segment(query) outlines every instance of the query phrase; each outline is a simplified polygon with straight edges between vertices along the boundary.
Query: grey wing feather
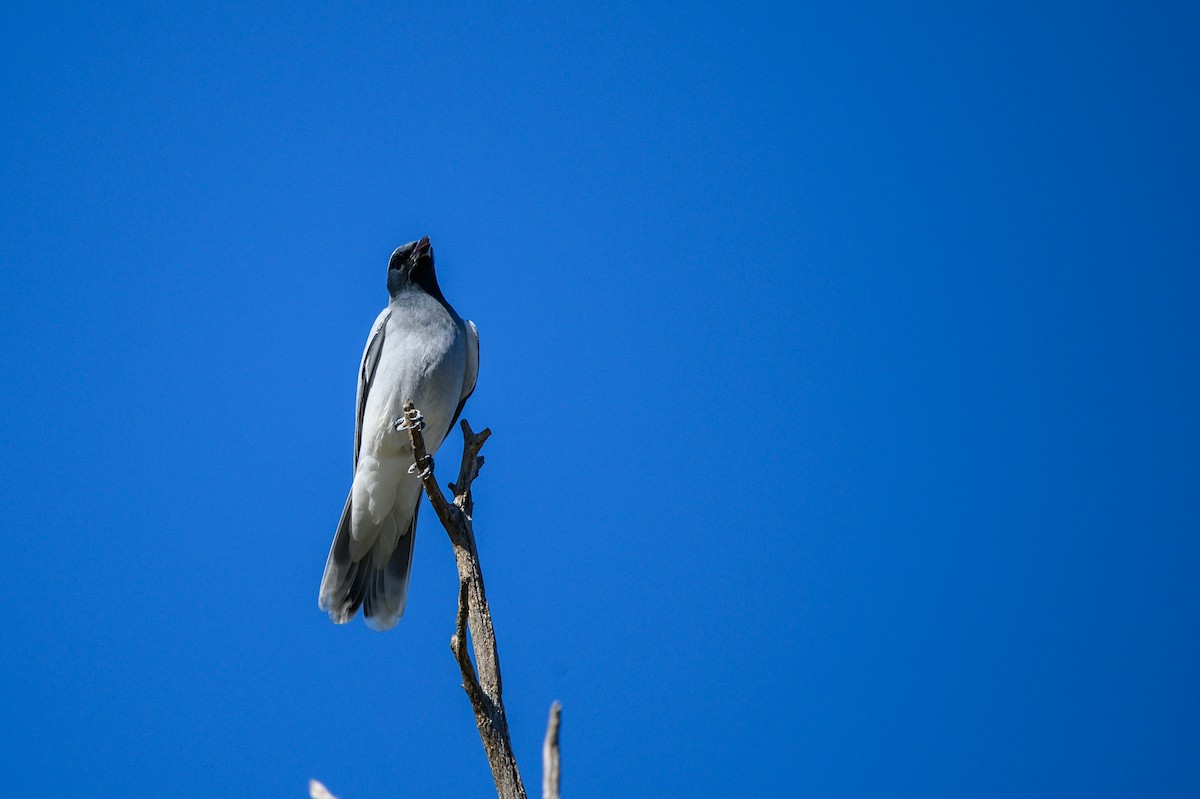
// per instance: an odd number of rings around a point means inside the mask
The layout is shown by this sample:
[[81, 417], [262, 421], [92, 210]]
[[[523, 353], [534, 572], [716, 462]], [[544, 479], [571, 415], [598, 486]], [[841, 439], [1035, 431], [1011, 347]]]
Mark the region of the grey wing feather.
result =
[[390, 308], [385, 308], [378, 317], [369, 336], [361, 361], [357, 389], [355, 434], [354, 439], [354, 466], [356, 471], [361, 446], [363, 417], [368, 393], [379, 363], [384, 341], [386, 328], [391, 312]]
[[473, 393], [477, 382], [479, 363], [479, 341], [477, 328], [471, 320], [463, 320], [467, 340], [466, 355], [466, 367], [464, 377], [464, 383], [460, 400], [446, 432], [446, 437], [451, 432], [467, 401]]

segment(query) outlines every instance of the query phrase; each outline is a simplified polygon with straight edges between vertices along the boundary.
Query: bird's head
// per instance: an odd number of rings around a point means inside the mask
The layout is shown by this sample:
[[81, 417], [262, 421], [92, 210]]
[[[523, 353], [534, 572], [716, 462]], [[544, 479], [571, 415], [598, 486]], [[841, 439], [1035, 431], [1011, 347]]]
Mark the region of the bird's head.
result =
[[392, 254], [389, 261], [387, 283], [390, 296], [394, 297], [411, 286], [419, 287], [434, 297], [441, 298], [441, 292], [437, 282], [432, 246], [428, 237], [399, 246]]

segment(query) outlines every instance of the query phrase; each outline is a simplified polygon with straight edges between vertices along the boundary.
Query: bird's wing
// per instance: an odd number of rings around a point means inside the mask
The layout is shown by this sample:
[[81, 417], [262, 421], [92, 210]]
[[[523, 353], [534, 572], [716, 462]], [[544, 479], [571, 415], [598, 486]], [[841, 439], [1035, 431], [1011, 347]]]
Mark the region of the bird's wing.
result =
[[368, 394], [378, 365], [383, 346], [386, 326], [391, 313], [391, 308], [385, 308], [376, 319], [366, 344], [360, 366], [357, 386], [356, 419], [354, 445], [354, 465], [356, 471], [361, 446], [364, 411]]
[[449, 434], [475, 388], [478, 374], [479, 360], [479, 341], [477, 328], [471, 320], [464, 320], [464, 326], [467, 341], [466, 352], [466, 366], [464, 376], [464, 382], [459, 403], [445, 435]]

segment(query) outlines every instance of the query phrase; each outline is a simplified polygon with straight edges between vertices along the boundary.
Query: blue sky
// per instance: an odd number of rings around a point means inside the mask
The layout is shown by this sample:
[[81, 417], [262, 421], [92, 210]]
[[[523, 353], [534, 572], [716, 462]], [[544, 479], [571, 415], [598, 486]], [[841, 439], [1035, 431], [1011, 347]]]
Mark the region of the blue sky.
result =
[[[32, 796], [302, 796], [314, 776], [342, 797], [491, 795], [490, 777], [449, 649], [457, 582], [446, 535], [423, 513], [407, 616], [388, 634], [331, 625], [316, 607], [318, 579], [350, 479], [355, 374], [367, 330], [385, 300], [386, 258], [399, 243], [431, 235], [446, 296], [481, 330], [481, 374], [465, 416], [494, 430], [477, 493], [476, 528], [500, 644], [513, 743], [533, 789], [549, 702], [562, 700], [566, 796], [1193, 796], [1200, 792], [1200, 505], [1198, 12], [1191, 4], [848, 4], [769, 6], [211, 4], [200, 8], [46, 3], [10, 10], [0, 36], [0, 256], [3, 488], [0, 756], [9, 789]], [[439, 470], [452, 480], [456, 437]]]

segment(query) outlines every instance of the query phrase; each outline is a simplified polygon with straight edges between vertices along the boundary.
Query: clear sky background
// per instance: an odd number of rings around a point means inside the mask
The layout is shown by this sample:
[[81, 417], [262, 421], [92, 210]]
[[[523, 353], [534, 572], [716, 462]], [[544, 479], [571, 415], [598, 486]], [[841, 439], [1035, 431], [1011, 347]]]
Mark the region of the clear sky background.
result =
[[[494, 431], [477, 491], [476, 528], [500, 644], [513, 743], [534, 791], [548, 704], [562, 700], [565, 796], [1195, 796], [1200, 793], [1200, 123], [1200, 19], [1195, 3], [948, 3], [759, 6], [283, 4], [29, 4], [8, 10], [0, 35], [0, 407], [4, 478], [0, 492], [0, 759], [9, 793], [44, 797], [301, 797], [314, 776], [343, 798], [492, 796], [490, 776], [450, 650], [457, 582], [446, 534], [423, 512], [407, 616], [388, 634], [332, 625], [316, 607], [318, 581], [350, 479], [356, 367], [372, 320], [385, 302], [386, 259], [397, 244], [430, 234], [445, 294], [481, 330], [482, 372], [466, 418]], [[458, 435], [439, 460], [442, 482], [454, 478]]]

